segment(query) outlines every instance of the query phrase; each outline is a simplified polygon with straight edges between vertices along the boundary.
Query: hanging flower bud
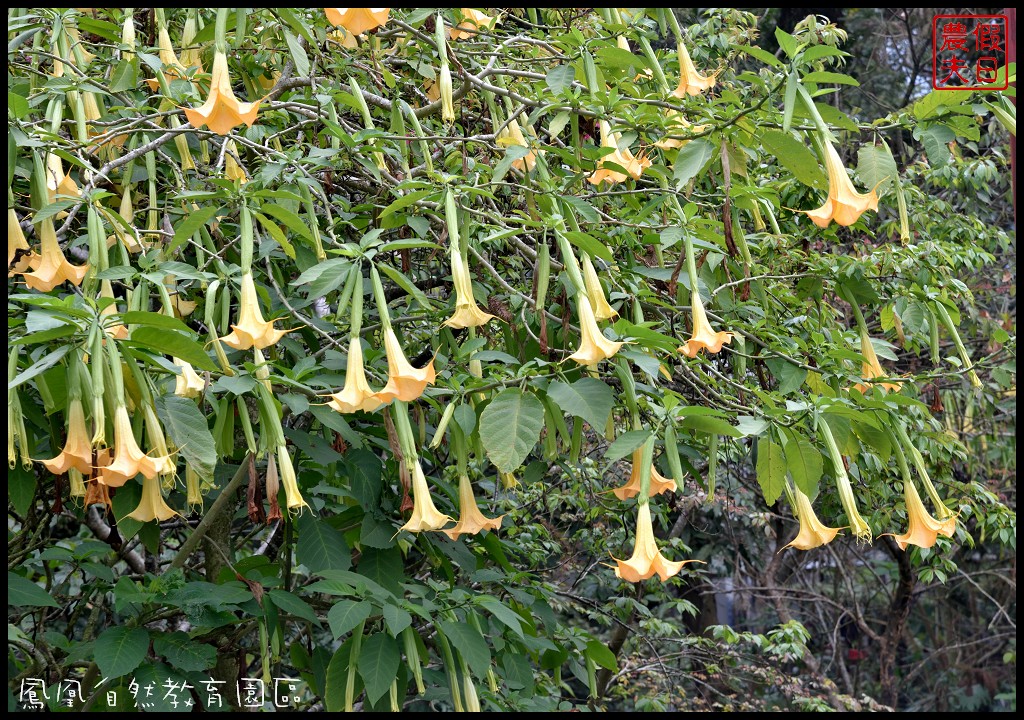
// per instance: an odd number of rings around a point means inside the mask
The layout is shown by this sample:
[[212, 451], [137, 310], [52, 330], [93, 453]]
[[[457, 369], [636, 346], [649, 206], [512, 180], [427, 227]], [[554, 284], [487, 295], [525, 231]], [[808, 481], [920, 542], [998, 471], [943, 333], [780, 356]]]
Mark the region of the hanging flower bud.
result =
[[285, 445], [280, 445], [277, 449], [277, 458], [280, 470], [280, 482], [284, 486], [286, 495], [286, 506], [289, 512], [301, 513], [302, 508], [309, 508], [299, 489], [295, 471]]
[[447, 64], [443, 64], [440, 69], [439, 74], [438, 86], [439, 94], [442, 104], [442, 120], [446, 123], [453, 123], [455, 119], [453, 100], [453, 84], [450, 70]]
[[482, 326], [495, 316], [480, 310], [473, 294], [472, 281], [469, 270], [459, 248], [458, 238], [450, 238], [451, 271], [456, 295], [456, 309], [453, 316], [443, 323], [448, 326], [455, 328], [465, 328]]
[[17, 272], [21, 272], [28, 268], [27, 257], [31, 250], [26, 240], [15, 210], [13, 207], [8, 210], [8, 253], [9, 259], [8, 264], [9, 270], [12, 266], [20, 250], [26, 254], [14, 270]]
[[583, 253], [581, 262], [582, 268], [582, 273], [587, 294], [597, 320], [609, 320], [619, 314], [608, 303], [602, 285], [592, 262], [588, 254]]

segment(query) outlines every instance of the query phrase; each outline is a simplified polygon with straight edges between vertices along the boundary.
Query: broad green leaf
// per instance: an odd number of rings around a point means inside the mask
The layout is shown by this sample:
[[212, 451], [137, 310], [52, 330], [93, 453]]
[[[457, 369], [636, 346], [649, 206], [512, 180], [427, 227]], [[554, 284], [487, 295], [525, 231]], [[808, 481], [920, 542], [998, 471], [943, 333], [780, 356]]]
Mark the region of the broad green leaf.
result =
[[791, 172], [800, 182], [820, 190], [828, 190], [828, 182], [818, 163], [817, 159], [805, 143], [798, 141], [790, 134], [768, 129], [762, 136], [762, 146], [777, 158], [780, 165]]
[[603, 244], [591, 235], [587, 233], [574, 231], [565, 232], [565, 237], [572, 243], [588, 254], [605, 260], [609, 262], [613, 262], [613, 256], [610, 250]]
[[636, 430], [624, 433], [615, 439], [609, 446], [605, 452], [605, 459], [611, 463], [628, 455], [645, 443], [652, 433], [648, 430]]
[[186, 672], [196, 672], [209, 669], [216, 664], [217, 650], [213, 645], [203, 643], [189, 637], [185, 632], [176, 631], [171, 633], [162, 633], [156, 636], [153, 642], [154, 652], [165, 657], [168, 663], [173, 667]]
[[347, 277], [352, 264], [348, 258], [330, 258], [314, 265], [305, 271], [295, 280], [290, 283], [294, 286], [308, 285], [306, 289], [309, 297], [321, 297], [337, 288]]
[[784, 67], [784, 63], [768, 51], [756, 46], [740, 45], [733, 45], [734, 49], [748, 54], [764, 63], [777, 68]]
[[280, 246], [288, 257], [294, 259], [296, 258], [294, 247], [287, 238], [284, 233], [278, 225], [261, 213], [252, 210], [252, 213], [263, 227]]
[[400, 651], [396, 640], [388, 634], [382, 633], [376, 633], [366, 637], [363, 641], [358, 660], [358, 671], [364, 682], [366, 693], [370, 702], [374, 703], [387, 692], [396, 676], [401, 657]]
[[823, 471], [823, 462], [821, 452], [809, 441], [801, 437], [794, 431], [788, 429], [786, 433], [788, 441], [784, 450], [787, 468], [798, 488], [804, 492], [808, 497], [813, 499], [817, 493], [819, 481]]
[[614, 672], [618, 669], [617, 659], [615, 655], [605, 644], [600, 641], [595, 639], [587, 642], [585, 652], [596, 665], [607, 670]]
[[295, 68], [295, 74], [299, 77], [308, 77], [310, 73], [310, 62], [307, 53], [296, 37], [286, 30], [284, 32], [286, 43], [289, 49]]
[[271, 589], [268, 593], [270, 598], [278, 608], [296, 617], [301, 618], [319, 626], [319, 621], [314, 611], [310, 605], [290, 592], [278, 589]]
[[789, 58], [793, 58], [797, 52], [798, 44], [797, 39], [779, 27], [776, 27], [775, 32], [775, 36], [780, 46]]
[[8, 384], [9, 391], [29, 380], [44, 372], [61, 360], [66, 354], [72, 350], [74, 346], [68, 344], [62, 346], [50, 353], [45, 355], [39, 360], [13, 378]]
[[204, 350], [203, 346], [185, 334], [166, 329], [153, 326], [141, 326], [132, 330], [128, 345], [147, 349], [158, 353], [177, 357], [190, 363], [197, 368], [212, 371], [218, 371], [219, 369]]
[[15, 607], [59, 607], [58, 603], [54, 600], [48, 592], [35, 583], [20, 575], [9, 571], [8, 576], [8, 605]]
[[545, 79], [548, 87], [554, 94], [561, 94], [566, 88], [570, 87], [575, 77], [575, 69], [570, 65], [557, 65], [548, 72]]
[[172, 395], [158, 397], [156, 404], [158, 414], [167, 432], [188, 464], [205, 480], [213, 481], [217, 457], [213, 436], [208, 427], [206, 417], [196, 406], [193, 400]]
[[383, 607], [382, 612], [388, 631], [393, 637], [397, 637], [404, 630], [412, 624], [412, 617], [409, 612], [398, 606], [391, 603], [386, 603]]
[[803, 77], [803, 82], [807, 83], [828, 84], [842, 84], [856, 86], [861, 85], [856, 79], [848, 75], [840, 73], [825, 71], [817, 71], [809, 73]]
[[688, 415], [681, 418], [678, 425], [683, 428], [688, 428], [711, 434], [720, 435], [724, 435], [732, 437], [740, 437], [744, 434], [735, 428], [727, 421], [720, 418], [697, 415]]
[[674, 163], [673, 182], [677, 188], [681, 188], [700, 173], [703, 169], [716, 155], [716, 147], [707, 138], [698, 138], [689, 142], [679, 150]]
[[118, 678], [132, 672], [141, 665], [148, 652], [150, 640], [148, 632], [142, 628], [132, 628], [122, 625], [117, 625], [107, 629], [96, 639], [94, 648], [95, 659], [104, 679]]
[[334, 638], [336, 639], [349, 632], [372, 614], [373, 608], [372, 604], [368, 601], [339, 600], [328, 611], [328, 623]]
[[268, 202], [260, 206], [260, 211], [265, 214], [273, 217], [281, 222], [293, 232], [311, 242], [313, 238], [302, 219], [296, 214], [290, 210], [278, 204], [273, 204]]
[[757, 447], [758, 451], [758, 456], [756, 469], [758, 482], [762, 490], [766, 502], [769, 506], [774, 504], [782, 494], [787, 470], [786, 463], [782, 448], [770, 440], [759, 438]]
[[548, 395], [563, 411], [586, 420], [597, 433], [603, 436], [608, 418], [615, 403], [615, 395], [611, 388], [600, 379], [586, 377], [569, 384], [557, 381], [550, 384], [547, 389]]
[[311, 572], [318, 573], [325, 570], [348, 570], [351, 566], [351, 556], [343, 536], [326, 522], [310, 513], [303, 513], [295, 523], [299, 534], [296, 550], [297, 560], [308, 568]]
[[473, 674], [478, 677], [484, 677], [490, 664], [490, 653], [487, 643], [478, 631], [466, 622], [453, 622], [445, 620], [439, 620], [438, 625], [453, 646], [460, 652], [467, 662]]
[[185, 214], [183, 218], [175, 227], [175, 235], [167, 251], [169, 254], [182, 245], [197, 231], [216, 215], [220, 212], [221, 208], [217, 205], [212, 205], [195, 210], [191, 210]]
[[120, 313], [120, 317], [123, 322], [128, 325], [144, 325], [169, 329], [184, 332], [193, 332], [186, 324], [180, 320], [161, 313], [133, 311]]
[[522, 618], [518, 614], [495, 597], [487, 595], [475, 597], [476, 604], [486, 610], [494, 617], [522, 638], [524, 635], [522, 627]]
[[414, 204], [418, 201], [437, 193], [432, 187], [427, 189], [414, 190], [400, 196], [383, 210], [378, 219], [382, 220], [396, 212]]
[[875, 427], [867, 423], [854, 420], [850, 423], [855, 435], [860, 439], [862, 443], [879, 456], [879, 459], [884, 463], [888, 461], [892, 453], [892, 446], [889, 432], [883, 429]]
[[889, 149], [884, 145], [871, 145], [865, 144], [858, 150], [858, 157], [857, 176], [867, 189], [875, 189], [879, 196], [883, 196], [887, 188], [891, 187], [894, 182], [898, 181], [898, 171], [896, 163]]
[[941, 167], [949, 162], [951, 155], [948, 145], [955, 137], [955, 131], [942, 124], [929, 127], [920, 133], [920, 138], [927, 154], [929, 161], [936, 167]]
[[480, 418], [480, 437], [489, 459], [502, 472], [512, 472], [519, 468], [539, 439], [544, 422], [544, 406], [532, 392], [509, 388], [496, 395], [483, 411]]

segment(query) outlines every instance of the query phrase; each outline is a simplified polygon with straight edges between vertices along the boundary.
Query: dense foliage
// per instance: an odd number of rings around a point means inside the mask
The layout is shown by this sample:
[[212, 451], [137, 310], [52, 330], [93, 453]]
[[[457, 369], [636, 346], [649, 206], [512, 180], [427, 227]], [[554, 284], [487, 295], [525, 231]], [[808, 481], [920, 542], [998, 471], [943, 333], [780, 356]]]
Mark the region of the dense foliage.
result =
[[[99, 710], [183, 710], [264, 704], [250, 691], [265, 682], [265, 704], [310, 710], [465, 710], [946, 709], [1015, 708], [1015, 259], [1008, 133], [1015, 133], [1014, 92], [928, 92], [909, 80], [896, 104], [866, 102], [847, 66], [847, 32], [819, 16], [776, 30], [772, 13], [592, 9], [12, 9], [9, 10], [9, 385], [9, 706]], [[849, 18], [860, 39], [879, 26], [862, 14]]]

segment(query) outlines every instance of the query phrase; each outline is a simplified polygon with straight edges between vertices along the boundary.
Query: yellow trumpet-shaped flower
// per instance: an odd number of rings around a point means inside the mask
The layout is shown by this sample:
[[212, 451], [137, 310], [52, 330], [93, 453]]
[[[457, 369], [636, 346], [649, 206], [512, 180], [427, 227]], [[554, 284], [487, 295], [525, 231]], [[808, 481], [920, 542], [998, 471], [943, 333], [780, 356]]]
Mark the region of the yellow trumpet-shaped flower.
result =
[[672, 562], [663, 557], [658, 548], [654, 535], [649, 503], [645, 502], [638, 506], [638, 517], [634, 552], [630, 560], [621, 560], [613, 558], [617, 564], [615, 571], [616, 576], [630, 582], [637, 582], [650, 578], [656, 573], [663, 582], [679, 573], [684, 565], [691, 562], [698, 562], [693, 560]]
[[892, 535], [895, 541], [902, 550], [906, 550], [908, 545], [914, 545], [924, 548], [931, 548], [935, 543], [939, 534], [951, 538], [955, 528], [956, 518], [952, 517], [944, 521], [936, 519], [926, 509], [912, 481], [904, 481], [905, 502], [908, 519], [908, 531], [902, 535]]
[[358, 47], [358, 41], [356, 36], [340, 27], [327, 35], [327, 40], [347, 49], [354, 49]]
[[683, 98], [688, 95], [693, 96], [699, 95], [704, 91], [714, 86], [716, 81], [714, 74], [705, 76], [697, 71], [684, 44], [680, 41], [677, 45], [677, 53], [680, 69], [680, 81], [678, 87], [673, 91], [672, 95], [679, 98]]
[[[669, 109], [665, 111], [668, 118], [667, 131], [669, 135], [679, 135], [688, 132], [698, 133], [703, 131], [709, 126], [705, 125], [694, 125], [687, 121], [680, 111]], [[681, 148], [689, 142], [689, 140], [664, 137], [662, 139], [654, 143], [657, 148], [665, 150]]]
[[593, 365], [603, 360], [613, 357], [624, 343], [611, 341], [604, 336], [597, 324], [596, 317], [586, 293], [578, 293], [577, 298], [578, 311], [582, 337], [579, 349], [567, 358], [573, 360], [582, 365]]
[[244, 170], [236, 159], [237, 152], [234, 142], [229, 140], [225, 155], [225, 177], [230, 180], [234, 181], [238, 181], [240, 185], [248, 182], [249, 180]]
[[109, 487], [120, 487], [140, 473], [149, 479], [155, 478], [164, 467], [167, 457], [152, 457], [143, 452], [135, 439], [127, 409], [122, 403], [115, 408], [113, 421], [115, 440], [112, 463], [98, 469], [100, 482]]
[[[126, 326], [120, 322], [115, 324], [105, 324], [105, 332], [111, 337], [122, 340], [128, 339], [129, 334]], [[102, 280], [101, 285], [100, 298], [104, 298], [114, 300], [113, 290], [109, 280]], [[116, 302], [111, 302], [104, 307], [100, 312], [100, 316], [104, 319], [117, 314], [117, 307]]]
[[83, 405], [79, 398], [73, 398], [69, 401], [67, 438], [61, 453], [52, 459], [40, 461], [53, 475], [60, 475], [73, 468], [85, 475], [92, 475], [92, 452], [91, 439], [86, 424]]
[[[507, 127], [500, 132], [495, 144], [506, 148], [515, 145], [525, 147], [529, 147], [526, 139], [519, 123], [514, 119], [509, 122]], [[513, 160], [512, 167], [521, 172], [532, 171], [536, 164], [536, 151], [530, 150], [526, 156]]]
[[138, 253], [145, 249], [140, 240], [137, 232], [134, 228], [133, 223], [135, 213], [130, 186], [126, 184], [123, 191], [118, 213], [121, 218], [132, 228], [133, 232], [129, 232], [117, 223], [112, 224], [113, 233], [107, 237], [106, 243], [108, 248], [112, 247], [119, 239], [123, 242], [127, 250], [132, 253]]
[[357, 336], [350, 339], [344, 389], [340, 393], [331, 394], [328, 406], [340, 413], [351, 413], [359, 411], [371, 412], [379, 408], [383, 403], [376, 393], [370, 388], [365, 373], [361, 343]]
[[83, 505], [87, 508], [93, 505], [102, 504], [112, 509], [112, 504], [109, 492], [109, 487], [100, 482], [96, 477], [86, 483], [86, 491]]
[[521, 484], [513, 473], [502, 473], [498, 473], [502, 482], [502, 488], [509, 490], [514, 490], [519, 488]]
[[194, 398], [199, 397], [205, 388], [205, 382], [203, 378], [196, 373], [190, 362], [176, 358], [172, 358], [172, 363], [182, 371], [175, 377], [175, 386], [174, 395], [186, 398]]
[[72, 467], [68, 469], [69, 489], [69, 496], [72, 498], [83, 498], [87, 495], [84, 474]]
[[619, 314], [608, 303], [602, 285], [589, 255], [584, 254], [581, 264], [586, 292], [597, 320], [609, 320]]
[[286, 506], [288, 510], [300, 513], [302, 508], [309, 507], [299, 489], [294, 468], [286, 446], [282, 445], [277, 447], [277, 458], [280, 471], [279, 476], [281, 485], [283, 485], [286, 495]]
[[794, 489], [795, 497], [795, 505], [793, 509], [800, 523], [800, 528], [797, 536], [782, 549], [792, 547], [801, 550], [809, 550], [827, 544], [833, 540], [839, 532], [841, 528], [831, 528], [824, 525], [817, 517], [809, 498], [798, 487]]
[[877, 210], [879, 199], [874, 189], [864, 195], [856, 191], [837, 151], [830, 141], [823, 140], [825, 151], [825, 162], [829, 185], [828, 196], [823, 205], [817, 209], [804, 211], [818, 227], [826, 228], [832, 220], [843, 226], [848, 226], [856, 222], [866, 210]]
[[232, 333], [220, 338], [222, 342], [237, 350], [246, 350], [254, 347], [262, 349], [277, 343], [289, 330], [274, 330], [273, 321], [265, 321], [260, 311], [258, 297], [253, 277], [250, 271], [242, 275], [239, 316], [238, 323], [232, 325]]
[[455, 27], [449, 29], [449, 40], [456, 41], [466, 37], [474, 38], [479, 30], [490, 30], [495, 22], [495, 18], [475, 9], [463, 8], [460, 10], [463, 20]]
[[460, 513], [459, 520], [453, 528], [442, 531], [453, 540], [457, 540], [463, 534], [477, 534], [484, 530], [495, 530], [501, 527], [503, 515], [493, 518], [488, 518], [480, 511], [468, 476], [462, 474], [460, 478], [459, 491]]
[[[158, 35], [158, 43], [159, 57], [163, 66], [161, 70], [165, 78], [169, 83], [172, 79], [185, 77], [186, 72], [184, 66], [179, 60], [175, 52], [168, 32], [166, 27], [160, 27]], [[151, 92], [157, 92], [161, 86], [158, 79], [152, 78], [145, 81]]]
[[50, 203], [55, 201], [57, 194], [80, 197], [81, 191], [69, 173], [64, 172], [62, 159], [54, 153], [48, 153], [46, 159], [46, 183]]
[[[618, 499], [625, 500], [640, 494], [641, 470], [643, 447], [633, 450], [631, 472], [628, 482], [623, 486], [616, 488], [612, 491]], [[675, 480], [661, 476], [652, 463], [649, 493], [652, 497], [664, 493], [677, 491], [677, 484]]]
[[699, 292], [695, 287], [692, 293], [692, 307], [693, 329], [691, 339], [677, 350], [689, 358], [695, 358], [703, 348], [712, 354], [720, 352], [724, 344], [729, 344], [733, 336], [732, 332], [722, 331], [715, 332], [708, 320]]
[[328, 21], [333, 25], [343, 27], [346, 31], [354, 35], [358, 35], [381, 26], [387, 22], [390, 8], [324, 8]]
[[475, 301], [470, 272], [456, 242], [451, 242], [451, 257], [452, 275], [456, 296], [456, 309], [452, 317], [445, 321], [445, 325], [455, 328], [465, 328], [482, 326], [495, 316], [481, 310]]
[[[587, 178], [590, 183], [597, 186], [606, 181], [612, 184], [625, 181], [630, 164], [630, 160], [623, 155], [618, 149], [615, 135], [610, 131], [610, 124], [606, 121], [600, 121], [601, 147], [614, 149], [612, 153], [604, 155], [599, 159], [597, 169]], [[606, 163], [613, 163], [622, 168], [623, 172], [609, 167], [605, 167]]]
[[413, 509], [409, 521], [399, 529], [415, 533], [442, 529], [452, 518], [438, 510], [434, 505], [428, 485], [418, 459], [412, 459], [411, 463], [412, 467], [412, 481]]
[[387, 328], [384, 332], [384, 342], [388, 363], [388, 381], [386, 386], [376, 395], [383, 405], [396, 399], [403, 402], [409, 402], [420, 397], [427, 386], [434, 383], [436, 376], [432, 360], [423, 368], [414, 368], [408, 361], [393, 329]]
[[[18, 216], [14, 208], [9, 208], [8, 215], [8, 267], [11, 268], [19, 251], [23, 251], [30, 252], [31, 248], [27, 242], [23, 233]], [[23, 259], [16, 270], [20, 271], [28, 267], [27, 262]]]
[[[652, 161], [648, 159], [645, 153], [641, 152], [638, 156], [634, 156], [628, 148], [619, 151], [621, 155], [626, 161], [625, 169], [628, 175], [635, 180], [639, 179], [644, 171], [652, 165]], [[616, 132], [613, 136], [617, 146], [621, 136]]]
[[226, 54], [219, 51], [215, 53], [211, 77], [210, 93], [207, 100], [200, 108], [186, 108], [185, 113], [193, 127], [199, 128], [205, 124], [214, 132], [220, 135], [227, 135], [236, 126], [243, 123], [250, 127], [255, 122], [262, 99], [250, 103], [237, 101], [232, 89]]
[[143, 490], [139, 506], [127, 516], [141, 522], [148, 522], [154, 520], [165, 521], [179, 514], [167, 505], [162, 495], [160, 482], [154, 478], [144, 478], [143, 483]]
[[70, 264], [61, 250], [53, 223], [51, 218], [46, 218], [39, 224], [40, 244], [40, 254], [30, 259], [30, 265], [36, 269], [32, 272], [22, 273], [28, 287], [47, 293], [67, 280], [77, 286], [81, 284], [89, 268], [88, 264], [80, 266]]
[[[861, 346], [861, 353], [864, 357], [865, 361], [862, 366], [862, 377], [866, 380], [871, 380], [878, 377], [884, 377], [888, 375], [882, 368], [874, 349], [869, 336], [863, 329], [860, 334]], [[883, 382], [884, 383], [859, 383], [854, 386], [862, 393], [867, 393], [871, 387], [880, 387], [888, 391], [898, 392], [901, 387], [900, 383]]]

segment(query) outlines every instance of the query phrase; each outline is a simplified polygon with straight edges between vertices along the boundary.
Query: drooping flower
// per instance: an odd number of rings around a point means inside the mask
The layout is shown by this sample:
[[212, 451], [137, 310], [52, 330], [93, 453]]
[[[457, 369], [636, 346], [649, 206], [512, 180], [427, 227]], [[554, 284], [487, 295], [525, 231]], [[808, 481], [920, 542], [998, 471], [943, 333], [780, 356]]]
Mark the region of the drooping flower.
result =
[[597, 320], [609, 320], [619, 314], [608, 303], [602, 285], [589, 255], [583, 254], [581, 265], [586, 292]]
[[69, 496], [72, 498], [83, 498], [87, 495], [85, 480], [83, 473], [72, 467], [68, 469], [69, 489]]
[[465, 37], [475, 37], [478, 30], [490, 30], [495, 22], [495, 18], [475, 9], [465, 8], [460, 9], [463, 20], [455, 27], [449, 29], [449, 40], [456, 41]]
[[348, 32], [354, 35], [358, 35], [381, 26], [387, 22], [390, 8], [324, 8], [328, 20], [332, 25], [341, 26]]
[[83, 405], [80, 398], [70, 398], [68, 410], [68, 418], [67, 439], [61, 452], [55, 458], [40, 461], [53, 475], [60, 475], [73, 468], [85, 475], [92, 475], [92, 452], [91, 439], [86, 424]]
[[123, 191], [118, 214], [134, 232], [128, 232], [118, 223], [112, 223], [113, 233], [107, 237], [106, 243], [108, 248], [112, 247], [119, 239], [124, 243], [126, 249], [131, 253], [141, 252], [145, 249], [133, 225], [134, 217], [134, 209], [130, 185], [126, 183]]
[[611, 341], [604, 336], [599, 327], [588, 297], [585, 293], [578, 293], [577, 299], [579, 322], [581, 329], [581, 343], [579, 349], [567, 358], [573, 360], [582, 365], [593, 365], [603, 360], [613, 357], [624, 343]]
[[848, 226], [857, 221], [866, 210], [877, 210], [879, 199], [874, 189], [865, 194], [857, 192], [850, 179], [839, 155], [832, 143], [826, 139], [822, 143], [825, 153], [825, 162], [829, 185], [828, 196], [823, 205], [817, 209], [804, 211], [818, 227], [826, 228], [832, 220], [843, 226]]
[[733, 336], [732, 332], [722, 331], [716, 332], [709, 323], [698, 289], [694, 288], [692, 292], [692, 310], [693, 330], [691, 338], [677, 350], [689, 358], [695, 358], [703, 348], [712, 354], [720, 352], [724, 344], [730, 343]]
[[481, 310], [475, 301], [470, 272], [458, 246], [458, 242], [450, 242], [450, 248], [452, 275], [456, 296], [456, 309], [452, 317], [446, 320], [443, 324], [455, 328], [466, 328], [484, 325], [495, 316]]
[[445, 123], [452, 123], [455, 119], [454, 107], [453, 84], [450, 68], [447, 64], [443, 64], [440, 68], [438, 76], [438, 89], [439, 95], [442, 105], [442, 121]]
[[[514, 145], [525, 147], [529, 147], [523, 132], [517, 120], [513, 119], [509, 123], [502, 131], [496, 139], [496, 145], [506, 148]], [[521, 172], [532, 171], [536, 164], [536, 152], [531, 150], [524, 157], [513, 160], [512, 167]]]
[[[640, 494], [641, 468], [643, 449], [642, 447], [633, 451], [630, 477], [627, 483], [617, 488], [612, 491], [618, 499], [625, 500]], [[649, 493], [651, 497], [664, 493], [677, 491], [677, 484], [675, 480], [661, 476], [652, 462]]]
[[893, 535], [893, 539], [902, 550], [906, 550], [908, 545], [914, 545], [924, 548], [931, 548], [935, 543], [939, 534], [951, 538], [955, 527], [955, 516], [951, 522], [939, 520], [932, 516], [926, 509], [912, 481], [904, 481], [905, 502], [908, 519], [908, 531], [902, 535]]
[[162, 494], [160, 482], [154, 478], [145, 478], [142, 483], [143, 487], [142, 495], [138, 507], [127, 516], [141, 522], [148, 522], [154, 520], [163, 521], [171, 518], [178, 514], [166, 504]]
[[423, 368], [414, 368], [408, 361], [393, 329], [387, 328], [384, 332], [384, 342], [388, 363], [388, 381], [385, 387], [375, 395], [383, 405], [396, 399], [403, 402], [409, 402], [420, 397], [427, 386], [434, 383], [436, 376], [432, 360]]
[[296, 474], [286, 446], [280, 445], [277, 449], [277, 457], [280, 470], [279, 477], [286, 494], [286, 506], [289, 511], [301, 512], [301, 508], [309, 507], [302, 495], [298, 486]]
[[255, 347], [260, 350], [276, 343], [290, 330], [274, 330], [273, 321], [265, 321], [260, 311], [258, 297], [251, 271], [243, 274], [241, 284], [239, 319], [238, 323], [232, 325], [232, 333], [220, 338], [222, 342], [237, 350], [245, 350]]
[[[8, 267], [11, 268], [19, 251], [24, 251], [29, 252], [31, 249], [25, 238], [15, 208], [9, 208], [8, 215]], [[28, 267], [24, 257], [15, 271], [22, 271]]]
[[249, 180], [244, 170], [236, 159], [236, 150], [235, 143], [229, 139], [225, 154], [225, 165], [224, 170], [226, 178], [233, 181], [238, 181], [240, 185], [248, 182]]
[[477, 534], [484, 530], [495, 530], [500, 528], [504, 515], [493, 518], [488, 518], [480, 511], [468, 476], [463, 474], [460, 478], [459, 491], [460, 513], [459, 520], [453, 528], [442, 531], [453, 540], [457, 540], [463, 534]]
[[826, 526], [817, 518], [810, 500], [797, 486], [794, 490], [795, 496], [795, 505], [793, 510], [799, 521], [800, 527], [798, 535], [782, 549], [793, 547], [800, 550], [807, 550], [827, 544], [835, 538], [841, 528], [831, 528]]
[[[127, 340], [129, 335], [127, 327], [122, 323], [118, 322], [113, 324], [105, 324], [105, 332], [111, 337], [116, 339]], [[105, 298], [111, 300], [115, 300], [110, 280], [102, 280], [101, 285], [100, 298]], [[117, 314], [117, 307], [116, 302], [111, 302], [103, 307], [100, 313], [101, 318], [104, 319]]]
[[185, 398], [194, 398], [199, 397], [205, 388], [205, 382], [203, 378], [196, 373], [190, 362], [174, 357], [171, 362], [182, 371], [175, 377], [175, 386], [174, 395]]
[[150, 479], [155, 478], [164, 467], [167, 457], [152, 457], [143, 452], [135, 439], [127, 409], [124, 404], [120, 404], [115, 408], [113, 420], [115, 439], [112, 463], [99, 468], [99, 481], [109, 487], [120, 487], [140, 473], [145, 477]]
[[[597, 186], [606, 181], [612, 184], [625, 181], [631, 161], [619, 151], [615, 135], [611, 132], [609, 123], [603, 120], [599, 122], [601, 138], [601, 148], [612, 148], [613, 152], [606, 154], [599, 159], [596, 171], [587, 178], [590, 183]], [[612, 163], [620, 167], [622, 171], [606, 167], [606, 163]]]
[[645, 503], [638, 505], [638, 516], [634, 552], [630, 560], [621, 560], [613, 558], [617, 564], [615, 571], [616, 576], [629, 582], [638, 582], [649, 578], [656, 574], [665, 581], [677, 574], [685, 564], [698, 561], [691, 560], [672, 562], [663, 557], [658, 548], [654, 535], [649, 503]]
[[699, 95], [704, 91], [715, 85], [715, 75], [704, 76], [697, 71], [684, 44], [680, 40], [677, 44], [677, 53], [680, 69], [680, 81], [678, 87], [672, 92], [673, 96], [683, 98], [688, 95], [693, 96]]
[[339, 27], [338, 29], [332, 32], [327, 34], [327, 40], [347, 49], [354, 49], [358, 47], [358, 42], [357, 37], [343, 28]]
[[[161, 26], [158, 33], [158, 46], [159, 56], [162, 66], [161, 71], [168, 82], [176, 78], [183, 78], [186, 74], [185, 68], [176, 55], [166, 26]], [[151, 78], [145, 81], [151, 92], [157, 92], [160, 87], [159, 79]]]
[[46, 184], [50, 203], [55, 202], [57, 194], [80, 197], [81, 192], [78, 186], [68, 173], [64, 172], [62, 160], [56, 153], [48, 153], [46, 159]]
[[[668, 119], [667, 132], [670, 135], [680, 135], [688, 132], [699, 133], [707, 129], [708, 125], [692, 125], [678, 110], [667, 109], [666, 114]], [[664, 137], [662, 139], [654, 143], [655, 147], [665, 150], [681, 148], [689, 142], [689, 140]]]
[[112, 509], [112, 504], [109, 493], [109, 487], [101, 482], [95, 477], [86, 483], [86, 490], [84, 502], [84, 506], [87, 508], [93, 505], [100, 504]]
[[328, 406], [340, 413], [351, 413], [359, 411], [371, 412], [379, 408], [383, 403], [376, 393], [370, 388], [365, 373], [361, 343], [357, 336], [350, 339], [344, 389], [340, 392], [330, 395]]
[[[862, 368], [862, 376], [864, 380], [871, 380], [878, 377], [884, 377], [888, 375], [882, 368], [866, 329], [862, 329], [860, 333], [861, 347], [861, 353], [865, 359]], [[862, 393], [867, 393], [871, 387], [880, 387], [887, 391], [898, 392], [901, 387], [900, 383], [883, 382], [884, 383], [859, 383], [854, 386]]]
[[30, 288], [45, 292], [51, 291], [66, 280], [76, 286], [81, 285], [89, 268], [88, 264], [76, 266], [69, 263], [60, 247], [54, 226], [51, 218], [46, 218], [39, 224], [40, 246], [40, 254], [29, 261], [35, 271], [22, 273], [26, 283]]
[[205, 124], [214, 132], [220, 135], [227, 135], [236, 126], [243, 123], [250, 127], [255, 122], [262, 99], [250, 103], [237, 101], [232, 89], [226, 54], [219, 51], [215, 53], [211, 77], [210, 93], [207, 100], [200, 108], [186, 108], [185, 113], [193, 127], [200, 128]]
[[411, 460], [412, 479], [413, 509], [409, 521], [399, 529], [415, 533], [442, 529], [452, 518], [438, 510], [434, 505], [428, 485], [418, 459], [418, 457]]

